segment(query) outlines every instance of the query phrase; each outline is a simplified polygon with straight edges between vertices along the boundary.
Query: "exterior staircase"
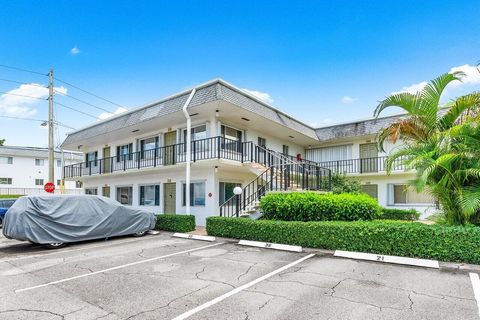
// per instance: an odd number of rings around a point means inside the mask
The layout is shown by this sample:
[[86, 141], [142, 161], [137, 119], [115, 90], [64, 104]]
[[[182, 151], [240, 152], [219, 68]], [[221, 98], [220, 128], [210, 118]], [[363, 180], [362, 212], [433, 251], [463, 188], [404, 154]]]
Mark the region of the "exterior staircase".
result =
[[258, 218], [262, 215], [259, 211], [259, 204], [261, 197], [268, 193], [273, 191], [280, 192], [286, 192], [312, 190], [317, 191], [326, 191], [330, 190], [330, 186], [331, 175], [330, 170], [319, 166], [317, 163], [300, 160], [260, 146], [255, 146], [255, 153], [254, 160], [250, 165], [250, 170], [258, 176], [248, 184], [242, 188], [242, 195], [235, 195], [225, 201], [220, 207], [220, 215], [228, 217], [243, 217]]

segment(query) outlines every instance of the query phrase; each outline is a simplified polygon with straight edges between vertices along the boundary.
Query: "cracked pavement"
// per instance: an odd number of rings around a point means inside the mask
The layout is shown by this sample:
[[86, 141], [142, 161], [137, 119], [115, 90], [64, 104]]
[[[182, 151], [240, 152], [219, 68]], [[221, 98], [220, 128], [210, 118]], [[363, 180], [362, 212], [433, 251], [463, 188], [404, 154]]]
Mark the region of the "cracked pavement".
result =
[[[54, 251], [0, 237], [0, 319], [104, 319], [171, 319], [301, 258], [306, 254], [239, 246], [229, 243], [104, 272], [105, 269], [205, 246], [209, 243], [171, 237], [170, 232], [133, 239], [126, 237], [104, 241], [94, 241], [76, 244]], [[188, 319], [460, 319], [479, 319], [478, 310], [468, 275], [425, 269], [321, 256], [315, 256], [236, 294], [193, 315]], [[93, 275], [22, 292], [14, 291], [89, 273]]]

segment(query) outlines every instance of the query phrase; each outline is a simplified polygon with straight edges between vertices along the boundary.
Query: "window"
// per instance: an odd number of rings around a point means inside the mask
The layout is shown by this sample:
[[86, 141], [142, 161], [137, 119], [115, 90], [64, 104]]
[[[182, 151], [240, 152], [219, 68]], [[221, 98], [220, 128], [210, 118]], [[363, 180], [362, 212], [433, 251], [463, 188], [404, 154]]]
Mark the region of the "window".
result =
[[[204, 139], [208, 138], [207, 137], [206, 125], [199, 125], [201, 126], [193, 127], [191, 129], [191, 140], [194, 141]], [[183, 142], [186, 142], [187, 139], [186, 138], [187, 131], [185, 128], [183, 131]]]
[[223, 204], [223, 203], [229, 199], [234, 195], [233, 190], [237, 186], [241, 187], [240, 183], [220, 182], [219, 185], [219, 205]]
[[157, 155], [158, 141], [159, 141], [158, 137], [152, 137], [146, 139], [140, 140], [140, 144], [141, 158], [152, 158]]
[[11, 185], [12, 183], [12, 178], [0, 178], [0, 184], [6, 184]]
[[13, 157], [0, 157], [0, 164], [13, 164]]
[[221, 127], [221, 136], [227, 139], [233, 140], [236, 141], [242, 141], [242, 131], [223, 125]]
[[306, 149], [306, 156], [307, 160], [318, 162], [322, 162], [343, 160], [347, 160], [352, 159], [352, 153], [353, 145], [350, 144], [346, 145], [342, 145], [338, 146], [326, 147], [314, 149]]
[[367, 185], [361, 185], [361, 190], [362, 192], [367, 194], [373, 198], [378, 199], [378, 185], [376, 184], [369, 184]]
[[408, 186], [405, 184], [388, 184], [389, 202], [388, 200], [389, 205], [404, 204], [433, 204], [434, 202], [432, 196], [425, 192], [419, 193], [413, 188]]
[[[190, 206], [205, 206], [205, 182], [198, 182], [194, 183], [190, 183]], [[182, 205], [185, 206], [186, 204], [186, 185], [187, 184], [183, 183], [182, 188]]]
[[132, 152], [133, 150], [133, 145], [131, 142], [130, 144], [120, 145], [122, 146], [117, 146], [117, 162], [122, 161], [128, 160], [132, 160], [133, 158]]
[[160, 201], [160, 186], [158, 185], [147, 185], [143, 186], [140, 186], [140, 202], [139, 200], [140, 205], [151, 206], [158, 206]]
[[57, 160], [57, 167], [61, 167], [62, 165], [62, 161], [61, 160]]
[[260, 146], [266, 148], [266, 139], [261, 137], [258, 137], [258, 146]]
[[96, 151], [92, 152], [90, 152], [85, 155], [86, 157], [86, 167], [93, 166], [97, 166], [98, 152]]
[[82, 188], [83, 184], [81, 181], [76, 181], [75, 183], [75, 187], [78, 188]]
[[282, 148], [282, 152], [284, 155], [288, 155], [289, 153], [289, 146], [287, 145], [283, 145]]
[[88, 195], [97, 195], [98, 193], [98, 192], [97, 188], [85, 188], [85, 194]]
[[61, 186], [61, 180], [59, 179], [57, 179], [57, 186]]
[[44, 159], [35, 159], [35, 166], [44, 166]]
[[43, 186], [44, 184], [44, 179], [35, 179], [35, 185], [38, 186]]
[[132, 205], [132, 196], [133, 190], [132, 192], [132, 187], [117, 187], [116, 192], [116, 197], [117, 201], [124, 205]]

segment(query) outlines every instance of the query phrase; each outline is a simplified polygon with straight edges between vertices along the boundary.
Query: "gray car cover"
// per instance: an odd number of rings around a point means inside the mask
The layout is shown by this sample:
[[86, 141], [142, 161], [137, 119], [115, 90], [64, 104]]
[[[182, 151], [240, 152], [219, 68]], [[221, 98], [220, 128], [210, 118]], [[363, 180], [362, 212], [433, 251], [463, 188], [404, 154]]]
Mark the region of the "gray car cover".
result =
[[117, 236], [127, 235], [149, 230], [155, 228], [156, 218], [153, 213], [124, 206], [113, 200], [103, 197], [91, 195], [43, 195], [41, 196], [28, 196], [20, 197], [6, 213], [3, 226], [3, 234], [8, 238], [20, 240], [27, 240], [35, 243], [44, 244], [60, 242], [66, 243]]

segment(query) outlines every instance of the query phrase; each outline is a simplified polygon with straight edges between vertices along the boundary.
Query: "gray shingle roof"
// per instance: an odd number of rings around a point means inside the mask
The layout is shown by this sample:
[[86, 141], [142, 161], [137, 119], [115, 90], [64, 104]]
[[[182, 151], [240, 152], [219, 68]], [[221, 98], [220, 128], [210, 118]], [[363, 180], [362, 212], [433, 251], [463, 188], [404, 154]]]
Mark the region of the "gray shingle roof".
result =
[[[242, 90], [222, 80], [217, 79], [196, 87], [196, 92], [189, 106], [191, 107], [218, 100], [223, 100], [231, 103], [292, 129], [312, 138], [317, 139], [314, 129], [267, 104]], [[188, 90], [133, 110], [94, 124], [88, 127], [73, 132], [68, 135], [63, 144], [71, 144], [127, 126], [138, 124], [156, 117], [162, 117], [181, 110], [189, 95], [191, 90]]]
[[[44, 158], [48, 158], [48, 148], [33, 147], [15, 146], [0, 146], [0, 156], [20, 156], [27, 157]], [[65, 151], [64, 154], [65, 159], [73, 158], [75, 160], [81, 161], [83, 158], [83, 154], [79, 152], [75, 152]], [[61, 159], [61, 152], [57, 150], [53, 152], [56, 159]]]
[[337, 139], [344, 138], [367, 135], [376, 134], [381, 130], [385, 128], [390, 124], [403, 117], [406, 115], [395, 115], [393, 116], [384, 117], [376, 119], [370, 119], [346, 123], [323, 127], [315, 129], [317, 135], [319, 140], [323, 142]]

